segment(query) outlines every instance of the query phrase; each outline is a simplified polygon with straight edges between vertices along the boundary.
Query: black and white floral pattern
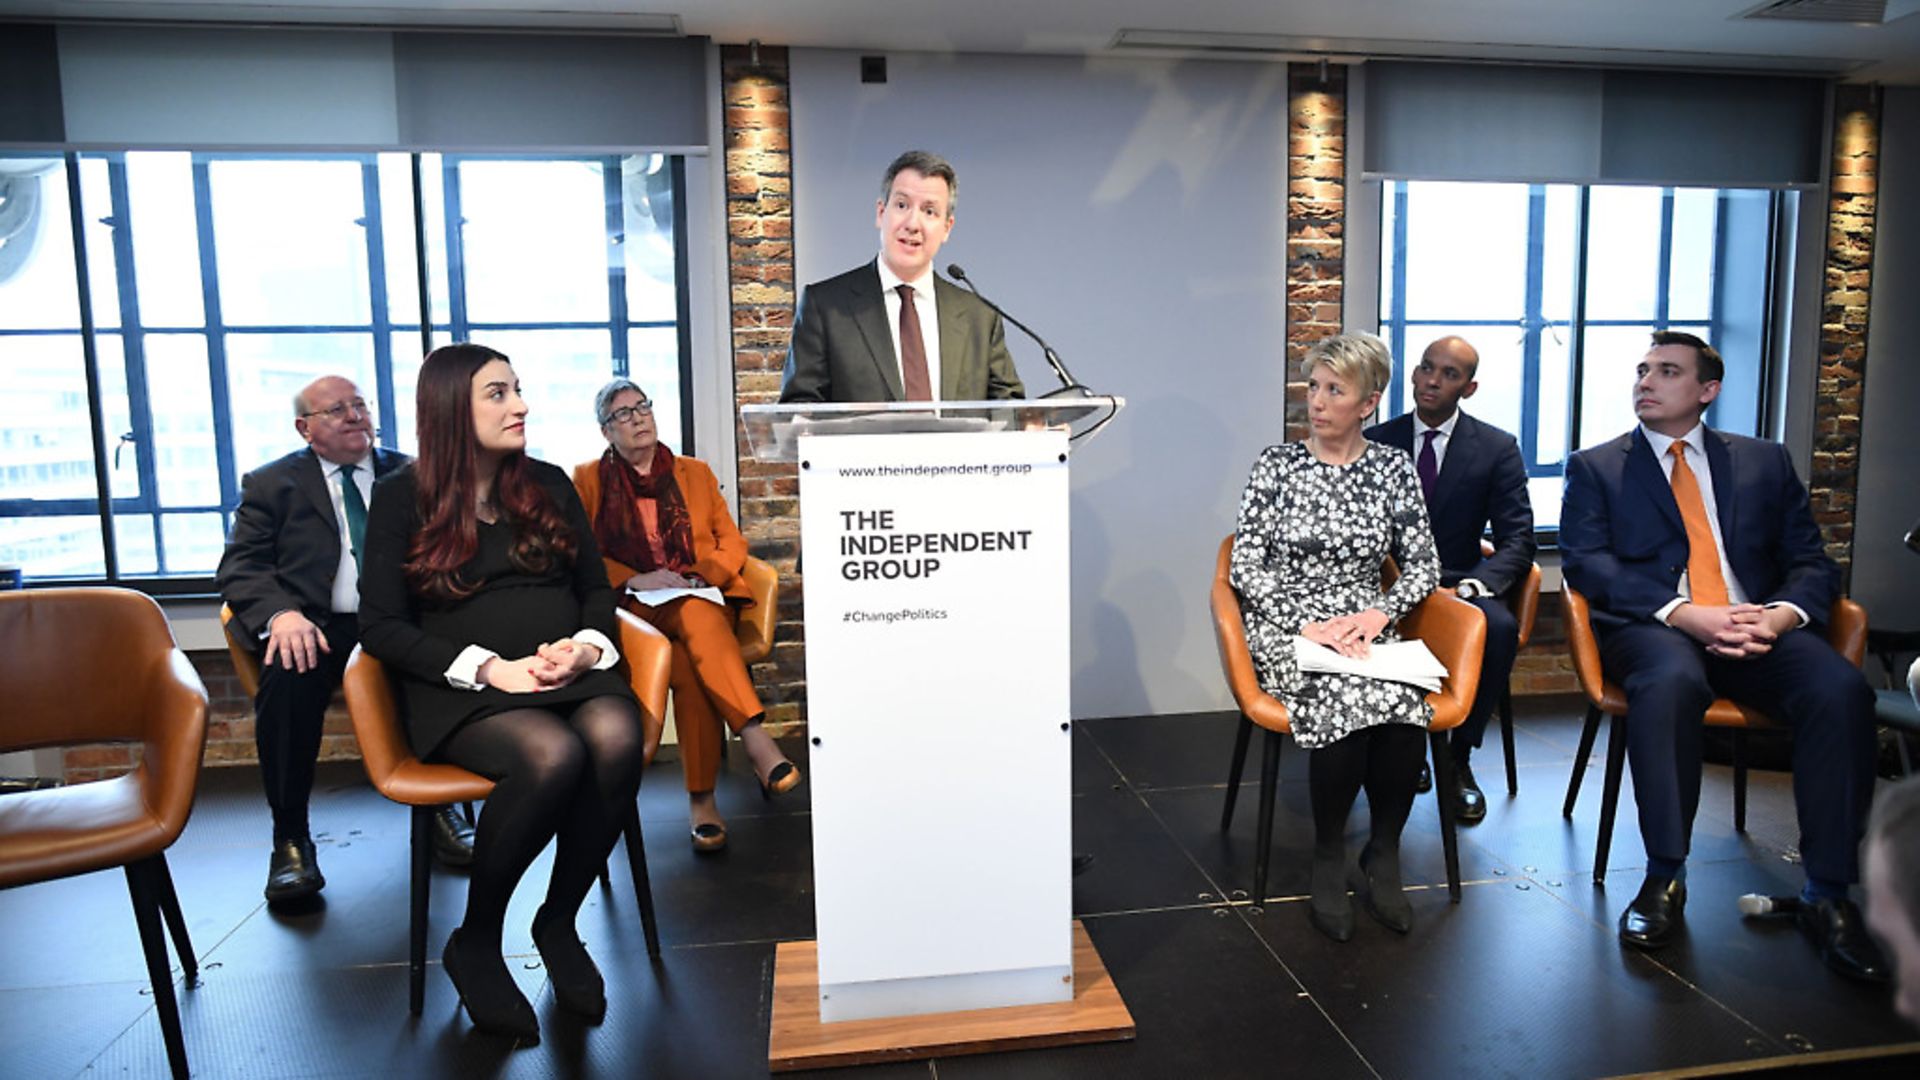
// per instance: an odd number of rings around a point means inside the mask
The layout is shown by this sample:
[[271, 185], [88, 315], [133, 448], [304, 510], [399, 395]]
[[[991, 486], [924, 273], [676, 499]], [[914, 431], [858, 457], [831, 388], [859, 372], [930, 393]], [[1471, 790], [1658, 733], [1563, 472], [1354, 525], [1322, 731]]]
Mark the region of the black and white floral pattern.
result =
[[[1291, 640], [1305, 624], [1377, 607], [1390, 620], [1378, 642], [1398, 641], [1396, 623], [1439, 584], [1440, 570], [1429, 521], [1410, 455], [1398, 449], [1370, 442], [1359, 459], [1343, 466], [1320, 462], [1302, 442], [1269, 447], [1255, 463], [1240, 505], [1231, 562], [1231, 581], [1239, 595], [1250, 652], [1263, 689], [1288, 706], [1295, 740], [1306, 749], [1324, 746], [1358, 730], [1383, 723], [1429, 724], [1432, 713], [1419, 689], [1403, 684], [1336, 674], [1302, 674], [1298, 668]], [[1401, 569], [1401, 576], [1383, 596], [1380, 587], [1382, 562], [1390, 554]]]

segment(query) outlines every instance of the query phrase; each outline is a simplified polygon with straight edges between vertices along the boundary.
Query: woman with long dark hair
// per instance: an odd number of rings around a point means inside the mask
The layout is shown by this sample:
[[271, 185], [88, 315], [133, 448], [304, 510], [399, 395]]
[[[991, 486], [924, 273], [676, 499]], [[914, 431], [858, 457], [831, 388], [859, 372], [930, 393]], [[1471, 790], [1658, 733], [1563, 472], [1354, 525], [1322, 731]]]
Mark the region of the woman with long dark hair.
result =
[[534, 917], [532, 935], [560, 1004], [596, 1022], [605, 1015], [604, 981], [574, 930], [574, 917], [632, 808], [641, 773], [642, 723], [632, 692], [615, 670], [615, 607], [589, 522], [564, 471], [526, 456], [525, 407], [508, 357], [480, 345], [457, 344], [433, 350], [419, 372], [416, 401], [419, 453], [413, 464], [380, 481], [369, 512], [360, 604], [362, 646], [395, 673], [410, 743], [421, 760], [450, 762], [496, 780], [478, 824], [465, 920], [446, 942], [444, 965], [476, 1027], [537, 1043], [539, 1024], [502, 957], [503, 921], [514, 886], [551, 838], [559, 843], [544, 903]]

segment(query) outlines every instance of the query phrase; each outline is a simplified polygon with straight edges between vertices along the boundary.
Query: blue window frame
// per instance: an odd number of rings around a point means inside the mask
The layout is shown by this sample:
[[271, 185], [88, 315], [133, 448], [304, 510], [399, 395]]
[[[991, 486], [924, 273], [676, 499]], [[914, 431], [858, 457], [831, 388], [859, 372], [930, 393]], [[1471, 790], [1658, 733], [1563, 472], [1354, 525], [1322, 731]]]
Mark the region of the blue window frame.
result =
[[[551, 408], [547, 440], [531, 449], [566, 464], [598, 451], [600, 437], [590, 418], [592, 389], [613, 374], [637, 378], [662, 405], [662, 438], [692, 452], [683, 160], [677, 156], [377, 154], [72, 153], [0, 159], [0, 352], [32, 391], [16, 402], [0, 447], [38, 448], [0, 472], [0, 562], [21, 564], [29, 580], [136, 580], [150, 592], [205, 592], [237, 504], [242, 473], [300, 444], [291, 424], [290, 391], [323, 372], [349, 374], [374, 401], [383, 444], [412, 449], [411, 384], [421, 356], [430, 346], [474, 337], [514, 356], [537, 413]], [[421, 291], [432, 313], [422, 328]]]
[[1462, 408], [1516, 435], [1526, 462], [1537, 528], [1549, 542], [1556, 534], [1564, 460], [1571, 451], [1612, 438], [1634, 424], [1629, 398], [1632, 370], [1647, 349], [1647, 335], [1655, 328], [1685, 329], [1712, 341], [1727, 360], [1727, 378], [1706, 422], [1718, 428], [1751, 435], [1761, 432], [1770, 360], [1768, 325], [1773, 309], [1775, 238], [1784, 216], [1780, 193], [1765, 190], [1392, 181], [1383, 188], [1380, 330], [1395, 358], [1395, 373], [1383, 405], [1387, 416], [1410, 408], [1406, 376], [1431, 340], [1449, 334], [1464, 336], [1482, 353], [1478, 392]]

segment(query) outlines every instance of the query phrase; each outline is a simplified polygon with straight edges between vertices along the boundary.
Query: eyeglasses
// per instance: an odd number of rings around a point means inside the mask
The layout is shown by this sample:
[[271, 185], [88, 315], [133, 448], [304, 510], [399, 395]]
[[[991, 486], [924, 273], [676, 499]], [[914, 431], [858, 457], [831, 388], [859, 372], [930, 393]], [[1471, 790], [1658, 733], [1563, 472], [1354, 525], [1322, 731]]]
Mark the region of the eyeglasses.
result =
[[302, 418], [309, 418], [323, 416], [336, 423], [344, 421], [352, 413], [357, 413], [362, 416], [370, 416], [369, 406], [364, 399], [356, 398], [350, 401], [340, 402], [325, 409], [311, 411], [300, 414]]
[[652, 416], [653, 408], [651, 401], [644, 401], [636, 405], [625, 406], [612, 410], [602, 421], [602, 425], [630, 422], [637, 416]]

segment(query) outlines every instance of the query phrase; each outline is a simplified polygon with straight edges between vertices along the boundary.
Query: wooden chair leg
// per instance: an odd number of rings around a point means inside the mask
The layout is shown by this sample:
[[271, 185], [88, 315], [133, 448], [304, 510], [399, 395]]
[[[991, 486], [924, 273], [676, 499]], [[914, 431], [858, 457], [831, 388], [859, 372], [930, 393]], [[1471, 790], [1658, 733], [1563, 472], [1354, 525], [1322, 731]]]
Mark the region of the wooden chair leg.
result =
[[1251, 734], [1256, 725], [1242, 713], [1239, 719], [1231, 761], [1220, 828], [1223, 833], [1230, 828]]
[[1597, 734], [1602, 713], [1597, 707], [1589, 706], [1575, 759], [1563, 808], [1563, 818], [1571, 819], [1582, 784], [1584, 774]]
[[409, 984], [409, 1006], [411, 1014], [418, 1016], [423, 1013], [429, 902], [431, 852], [430, 836], [432, 807], [415, 806], [411, 809]]
[[656, 961], [660, 956], [660, 947], [645, 855], [641, 821], [637, 800], [625, 828], [626, 847], [648, 955]]
[[1746, 756], [1746, 731], [1735, 728], [1732, 732], [1731, 749], [1734, 774], [1734, 821], [1736, 832], [1744, 834], [1746, 830], [1747, 786], [1748, 774]]
[[182, 965], [185, 986], [195, 985], [198, 967], [197, 960], [188, 933], [187, 925], [181, 912], [175, 888], [163, 852], [155, 857], [160, 909]]
[[1454, 800], [1440, 793], [1455, 791], [1454, 761], [1445, 732], [1429, 732], [1436, 796], [1435, 800], [1439, 813], [1450, 900], [1454, 904], [1460, 903], [1462, 892], [1456, 829]]
[[1607, 868], [1626, 752], [1625, 718], [1618, 715], [1610, 718], [1603, 800], [1596, 844], [1593, 878], [1595, 885], [1604, 885], [1604, 876]]
[[178, 1080], [187, 1080], [189, 1071], [176, 995], [166, 949], [166, 939], [161, 912], [163, 885], [156, 865], [162, 857], [154, 857], [125, 865], [131, 901], [149, 974], [151, 987], [160, 1021], [171, 1073]]
[[1508, 789], [1510, 797], [1517, 796], [1517, 772], [1511, 688], [1505, 688], [1502, 692], [1499, 704], [1499, 710]]
[[1257, 830], [1254, 889], [1252, 895], [1252, 904], [1263, 905], [1265, 901], [1271, 850], [1278, 772], [1283, 737], [1279, 732], [1268, 730], [1265, 734], [1261, 775], [1260, 803]]

